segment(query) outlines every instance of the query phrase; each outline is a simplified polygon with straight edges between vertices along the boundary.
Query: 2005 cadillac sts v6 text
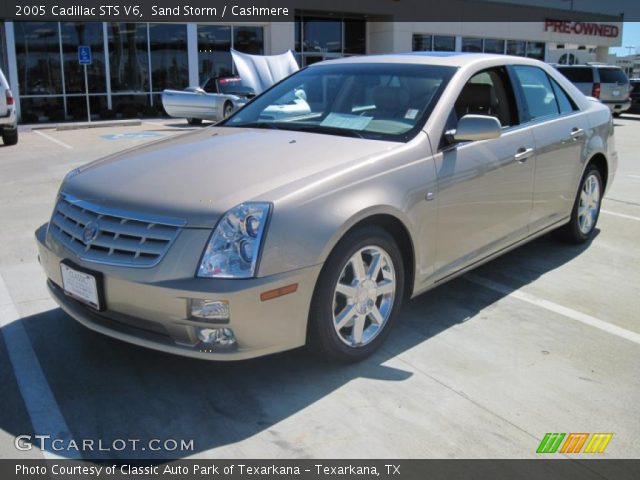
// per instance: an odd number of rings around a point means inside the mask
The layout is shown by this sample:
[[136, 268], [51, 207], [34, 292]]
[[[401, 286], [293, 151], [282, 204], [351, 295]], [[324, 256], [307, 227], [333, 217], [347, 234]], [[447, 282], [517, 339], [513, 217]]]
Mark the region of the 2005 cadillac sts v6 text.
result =
[[[392, 329], [402, 302], [554, 228], [567, 240], [580, 243], [593, 236], [603, 194], [612, 180], [617, 164], [610, 109], [581, 93], [555, 69], [534, 60], [506, 56], [432, 53], [346, 58], [313, 65], [281, 81], [220, 124], [104, 158], [69, 173], [62, 184], [50, 222], [36, 232], [40, 258], [52, 295], [66, 312], [91, 329], [136, 344], [173, 353], [214, 360], [243, 359], [308, 345], [330, 358], [345, 361], [361, 359], [379, 347]], [[304, 94], [311, 111], [274, 118], [267, 112]]]

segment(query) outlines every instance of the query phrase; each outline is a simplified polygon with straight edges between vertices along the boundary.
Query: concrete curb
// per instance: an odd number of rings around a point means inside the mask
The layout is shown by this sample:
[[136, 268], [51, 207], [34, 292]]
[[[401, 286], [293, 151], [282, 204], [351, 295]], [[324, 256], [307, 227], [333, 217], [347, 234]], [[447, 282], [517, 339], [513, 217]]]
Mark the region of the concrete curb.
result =
[[140, 126], [143, 122], [138, 119], [133, 119], [129, 120], [102, 121], [92, 122], [79, 122], [71, 123], [49, 124], [28, 126], [24, 126], [31, 130], [36, 130], [53, 129], [58, 131], [82, 129], [95, 128], [122, 126]]

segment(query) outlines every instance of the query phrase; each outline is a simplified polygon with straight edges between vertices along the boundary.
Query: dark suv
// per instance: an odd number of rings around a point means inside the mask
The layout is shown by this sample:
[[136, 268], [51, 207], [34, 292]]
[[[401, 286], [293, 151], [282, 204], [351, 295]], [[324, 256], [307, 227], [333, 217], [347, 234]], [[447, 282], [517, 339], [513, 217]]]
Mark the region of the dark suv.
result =
[[630, 84], [627, 76], [621, 68], [615, 66], [600, 64], [588, 64], [584, 65], [557, 65], [554, 67], [564, 75], [586, 95], [597, 98], [609, 107], [614, 116], [618, 116], [622, 113], [628, 110], [631, 106], [629, 95]]
[[640, 113], [640, 78], [630, 79], [631, 87], [630, 95], [631, 103], [631, 107], [629, 110], [630, 113]]

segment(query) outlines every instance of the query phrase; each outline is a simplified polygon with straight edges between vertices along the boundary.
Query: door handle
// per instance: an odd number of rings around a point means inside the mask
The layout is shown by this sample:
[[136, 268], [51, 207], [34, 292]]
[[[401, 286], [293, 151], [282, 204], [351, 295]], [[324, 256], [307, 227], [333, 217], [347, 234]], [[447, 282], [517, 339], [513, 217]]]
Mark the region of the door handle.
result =
[[572, 139], [576, 140], [580, 138], [584, 135], [584, 129], [580, 128], [574, 127], [571, 132], [571, 134], [570, 134]]
[[521, 147], [514, 156], [514, 160], [519, 162], [520, 163], [524, 163], [529, 157], [533, 156], [534, 152], [534, 148], [527, 148]]

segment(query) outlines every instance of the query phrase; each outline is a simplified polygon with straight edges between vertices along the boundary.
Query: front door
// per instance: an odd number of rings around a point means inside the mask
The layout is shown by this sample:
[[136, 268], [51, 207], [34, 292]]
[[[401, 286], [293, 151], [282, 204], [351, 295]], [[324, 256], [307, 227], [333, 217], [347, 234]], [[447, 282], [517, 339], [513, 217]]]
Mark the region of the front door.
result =
[[453, 123], [466, 114], [487, 115], [497, 117], [503, 127], [502, 135], [495, 139], [449, 145], [444, 145], [435, 157], [438, 182], [438, 207], [436, 279], [445, 277], [506, 246], [526, 236], [531, 209], [535, 160], [533, 135], [529, 127], [519, 125], [519, 117], [512, 86], [505, 68], [496, 68], [481, 72], [472, 77], [462, 90], [452, 113]]

